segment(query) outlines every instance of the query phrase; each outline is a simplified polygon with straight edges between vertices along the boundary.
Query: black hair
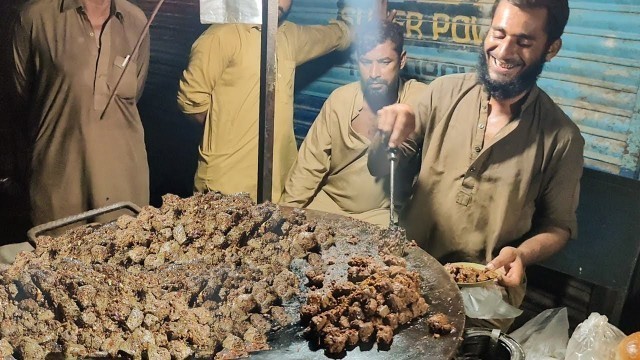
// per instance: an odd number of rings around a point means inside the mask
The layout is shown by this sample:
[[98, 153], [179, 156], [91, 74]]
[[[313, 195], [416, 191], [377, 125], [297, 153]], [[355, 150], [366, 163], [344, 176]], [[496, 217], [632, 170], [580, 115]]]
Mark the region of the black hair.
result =
[[394, 48], [398, 55], [401, 55], [403, 51], [404, 39], [404, 30], [399, 24], [384, 20], [386, 21], [371, 21], [367, 23], [359, 28], [356, 37], [356, 50], [358, 54], [365, 54], [373, 49], [377, 46], [389, 40], [395, 45]]
[[492, 11], [492, 19], [495, 14], [496, 9], [501, 1], [506, 1], [515, 6], [522, 9], [526, 9], [543, 8], [547, 10], [547, 16], [546, 31], [548, 38], [548, 43], [550, 44], [560, 38], [564, 32], [565, 27], [568, 21], [570, 12], [568, 0], [497, 0], [494, 5]]

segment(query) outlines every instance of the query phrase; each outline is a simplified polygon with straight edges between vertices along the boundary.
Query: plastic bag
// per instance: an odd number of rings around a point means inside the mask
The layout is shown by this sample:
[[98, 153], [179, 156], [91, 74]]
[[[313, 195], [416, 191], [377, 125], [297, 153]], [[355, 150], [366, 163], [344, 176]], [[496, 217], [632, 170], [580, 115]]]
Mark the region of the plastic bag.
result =
[[614, 326], [608, 323], [608, 317], [593, 312], [585, 321], [578, 325], [568, 343], [565, 360], [613, 360], [615, 357], [615, 350], [618, 343], [625, 337], [624, 333]]
[[569, 337], [569, 322], [566, 308], [555, 308], [546, 310], [542, 312], [519, 328], [510, 334], [522, 347], [526, 355], [526, 360], [547, 360], [554, 359], [561, 360], [565, 358], [565, 354]]
[[466, 315], [471, 318], [480, 319], [503, 319], [514, 318], [522, 314], [522, 310], [512, 306], [503, 299], [503, 289], [497, 285], [488, 285], [490, 286], [468, 287], [461, 288], [461, 292], [464, 304]]
[[262, 23], [262, 0], [200, 0], [200, 20], [202, 24], [221, 23], [237, 23], [258, 24]]

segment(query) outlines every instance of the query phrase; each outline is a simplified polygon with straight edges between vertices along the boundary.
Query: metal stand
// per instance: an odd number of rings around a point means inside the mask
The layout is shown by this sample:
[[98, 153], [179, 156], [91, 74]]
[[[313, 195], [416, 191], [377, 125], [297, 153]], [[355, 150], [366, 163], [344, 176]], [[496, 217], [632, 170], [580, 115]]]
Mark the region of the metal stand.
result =
[[259, 122], [258, 168], [257, 199], [259, 203], [271, 201], [272, 195], [273, 155], [274, 131], [275, 91], [276, 83], [276, 53], [275, 49], [278, 24], [278, 5], [277, 0], [263, 0], [263, 19], [261, 31], [261, 64]]

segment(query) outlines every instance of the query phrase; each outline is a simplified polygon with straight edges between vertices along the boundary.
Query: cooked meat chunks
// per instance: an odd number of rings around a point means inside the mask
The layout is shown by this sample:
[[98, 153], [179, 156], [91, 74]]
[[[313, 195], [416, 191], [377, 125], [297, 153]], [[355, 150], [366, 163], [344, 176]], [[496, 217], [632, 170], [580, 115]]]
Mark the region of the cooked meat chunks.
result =
[[144, 356], [161, 359], [184, 359], [196, 354], [214, 355], [224, 347], [240, 354], [266, 348], [268, 332], [296, 321], [279, 305], [298, 296], [300, 279], [288, 269], [293, 258], [307, 258], [321, 269], [323, 260], [318, 252], [334, 235], [331, 231], [307, 220], [304, 212], [296, 211], [288, 218], [283, 218], [279, 208], [271, 203], [255, 205], [247, 195], [226, 196], [213, 192], [184, 199], [171, 195], [164, 196], [161, 208], [145, 207], [137, 217], [124, 215], [112, 224], [76, 228], [57, 238], [39, 237], [36, 251], [20, 255], [15, 263], [0, 274], [0, 355], [15, 355], [23, 359], [44, 358], [47, 353], [62, 353], [72, 357], [87, 356], [104, 352], [112, 356], [120, 354], [135, 358]]
[[499, 278], [500, 276], [496, 271], [478, 268], [464, 264], [456, 264], [448, 263], [444, 265], [444, 266], [447, 271], [452, 279], [457, 283], [475, 283], [484, 281], [493, 280]]
[[378, 325], [376, 328], [376, 341], [379, 347], [385, 348], [386, 347], [390, 346], [393, 340], [393, 330], [391, 327], [383, 325]]
[[369, 342], [375, 340], [380, 348], [387, 348], [391, 345], [394, 331], [397, 327], [423, 315], [428, 311], [428, 305], [420, 294], [419, 274], [406, 270], [406, 262], [392, 255], [385, 255], [383, 264], [372, 257], [355, 256], [348, 260], [348, 281], [335, 283], [325, 289], [308, 293], [306, 304], [301, 307], [301, 319], [308, 322], [307, 333], [318, 338], [320, 343], [329, 354], [338, 354], [344, 352], [347, 345], [352, 346], [360, 342]]
[[438, 313], [428, 318], [428, 324], [430, 329], [434, 334], [438, 334], [443, 335], [455, 332], [456, 330], [454, 326], [450, 322], [447, 316], [441, 313]]
[[[20, 254], [12, 266], [0, 269], [0, 357], [13, 356], [19, 359], [39, 359], [51, 355], [73, 358], [99, 355], [139, 359], [234, 358], [268, 348], [267, 340], [269, 333], [297, 322], [299, 315], [329, 353], [339, 353], [361, 342], [377, 342], [380, 349], [392, 344], [393, 333], [399, 326], [425, 314], [429, 308], [420, 292], [418, 275], [407, 270], [403, 256], [404, 235], [396, 229], [385, 231], [372, 228], [371, 238], [360, 238], [356, 228], [346, 236], [329, 221], [308, 220], [304, 211], [295, 209], [284, 216], [279, 207], [270, 203], [255, 205], [246, 194], [227, 196], [212, 192], [184, 199], [166, 194], [161, 208], [145, 207], [136, 217], [126, 215], [109, 224], [78, 227], [58, 237], [39, 236], [35, 252]], [[359, 257], [341, 250], [343, 245], [365, 249]], [[438, 327], [446, 331], [447, 323]]]

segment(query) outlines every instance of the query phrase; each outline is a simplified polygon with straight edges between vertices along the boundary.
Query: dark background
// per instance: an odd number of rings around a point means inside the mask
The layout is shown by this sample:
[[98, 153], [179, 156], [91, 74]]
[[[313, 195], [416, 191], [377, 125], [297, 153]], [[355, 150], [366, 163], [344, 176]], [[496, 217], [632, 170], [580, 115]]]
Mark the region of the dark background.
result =
[[26, 157], [26, 148], [23, 146], [26, 142], [25, 130], [12, 105], [12, 92], [10, 72], [12, 55], [11, 50], [11, 31], [18, 8], [24, 1], [20, 0], [5, 0], [0, 2], [0, 182], [0, 223], [0, 244], [20, 241], [24, 236], [24, 231], [28, 226], [28, 205], [25, 185]]

